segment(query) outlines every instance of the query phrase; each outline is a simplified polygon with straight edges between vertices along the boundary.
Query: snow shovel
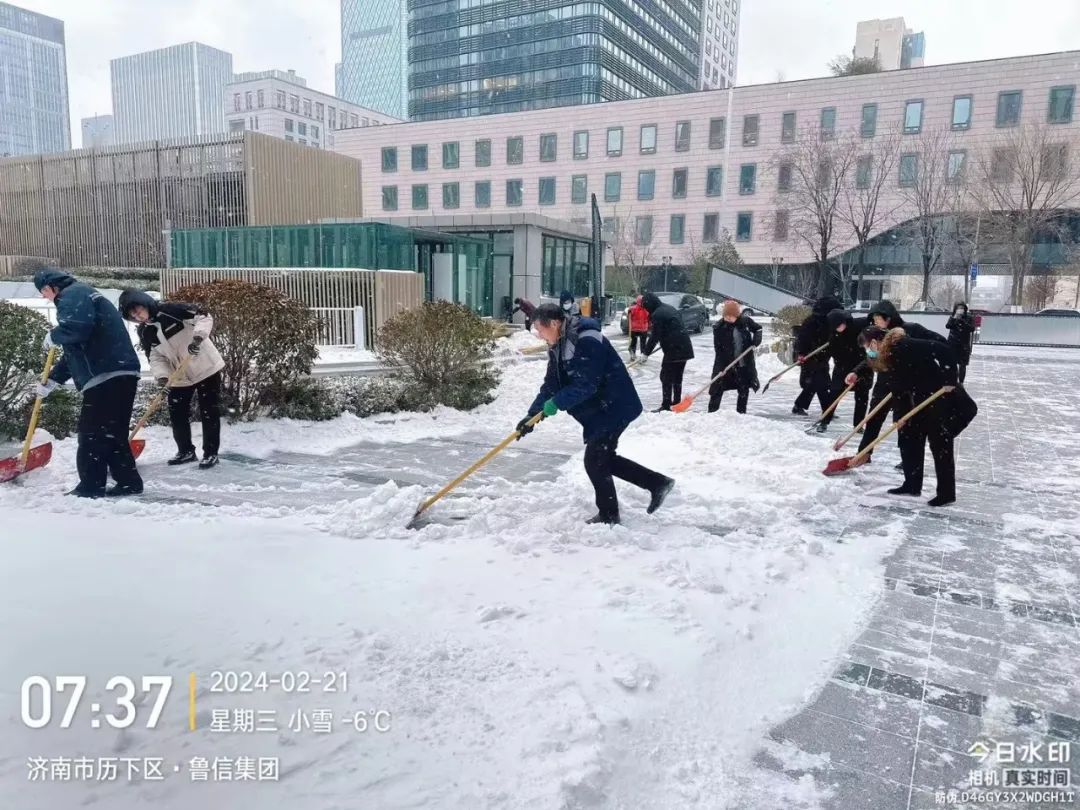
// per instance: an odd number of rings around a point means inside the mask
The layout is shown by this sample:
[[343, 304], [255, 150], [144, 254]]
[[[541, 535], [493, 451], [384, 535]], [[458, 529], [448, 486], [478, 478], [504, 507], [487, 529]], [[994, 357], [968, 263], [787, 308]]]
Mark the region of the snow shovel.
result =
[[853, 390], [855, 384], [852, 384], [845, 387], [845, 388], [831, 405], [825, 410], [820, 418], [809, 426], [804, 432], [811, 433], [817, 430], [818, 426], [824, 423], [835, 410], [843, 399]]
[[710, 388], [712, 384], [719, 380], [742, 360], [747, 354], [753, 351], [753, 345], [744, 351], [700, 389], [692, 395], [688, 397], [684, 397], [679, 403], [672, 405], [672, 411], [679, 413], [689, 410], [696, 398], [704, 393]]
[[148, 405], [143, 414], [132, 430], [129, 436], [129, 442], [133, 457], [137, 459], [145, 448], [145, 439], [135, 439], [136, 435], [145, 427], [149, 420], [162, 404], [169, 390], [182, 375], [192, 355], [186, 355], [177, 368], [170, 376], [166, 384]]
[[[52, 443], [48, 442], [33, 448], [31, 444], [39, 421], [43, 398], [37, 397], [34, 403], [28, 428], [21, 452], [17, 457], [0, 460], [0, 482], [6, 482], [14, 479], [23, 473], [47, 465], [51, 459], [52, 451]], [[57, 348], [49, 349], [40, 381], [42, 385], [46, 384], [56, 358]]]
[[862, 429], [867, 425], [872, 418], [885, 407], [892, 397], [892, 393], [888, 393], [879, 403], [851, 432], [837, 441], [834, 445], [834, 451], [838, 451]]
[[885, 432], [877, 439], [853, 457], [845, 457], [831, 460], [823, 471], [825, 476], [833, 476], [845, 473], [850, 469], [860, 465], [867, 456], [880, 444], [894, 432], [902, 427], [914, 416], [946, 393], [947, 389], [943, 387], [912, 409], [898, 420]]
[[[764, 395], [767, 391], [770, 385], [789, 371], [801, 365], [801, 364], [797, 362], [790, 365], [768, 380], [761, 393]], [[829, 343], [826, 343], [804, 356], [804, 360], [817, 354], [828, 348]]]
[[[424, 512], [441, 499], [508, 446], [512, 442], [520, 437], [516, 430], [468, 468], [456, 478], [442, 488], [434, 495], [422, 501], [408, 524], [405, 528], [418, 528], [417, 521]], [[527, 422], [528, 426], [533, 427], [545, 418], [542, 411], [535, 415]]]

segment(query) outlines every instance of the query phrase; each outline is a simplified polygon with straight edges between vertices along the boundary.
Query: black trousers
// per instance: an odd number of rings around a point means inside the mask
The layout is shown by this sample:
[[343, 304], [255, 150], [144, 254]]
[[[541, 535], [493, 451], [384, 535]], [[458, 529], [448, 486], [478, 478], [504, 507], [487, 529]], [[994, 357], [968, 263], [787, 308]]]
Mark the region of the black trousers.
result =
[[640, 332], [631, 332], [630, 337], [629, 352], [632, 354], [636, 354], [639, 346], [644, 346], [646, 333]]
[[105, 488], [109, 473], [119, 486], [141, 486], [142, 481], [129, 445], [128, 437], [138, 380], [137, 375], [112, 378], [83, 391], [83, 401], [77, 427], [78, 443], [76, 460], [81, 490], [101, 492]]
[[586, 443], [584, 462], [586, 472], [595, 490], [595, 501], [600, 515], [605, 518], [617, 517], [619, 511], [617, 496], [613, 478], [618, 478], [651, 492], [660, 487], [666, 480], [665, 476], [617, 454], [618, 442], [625, 427], [615, 432], [601, 436]]
[[662, 387], [662, 409], [669, 410], [673, 404], [678, 404], [681, 400], [683, 377], [687, 360], [682, 361], [664, 361], [661, 366], [660, 379]]
[[[866, 417], [872, 384], [872, 376], [860, 375], [852, 392], [855, 398], [855, 406], [852, 425], [856, 426]], [[829, 402], [830, 408], [846, 387], [845, 378], [849, 372], [838, 367], [834, 367], [830, 385]], [[829, 424], [835, 416], [835, 410], [825, 421]]]
[[[859, 447], [860, 452], [877, 439], [891, 409], [895, 420], [911, 409], [904, 407], [910, 399], [906, 397], [894, 397], [890, 402], [890, 406], [879, 411], [866, 425]], [[889, 385], [885, 378], [879, 374], [871, 396], [869, 406], [870, 411], [876, 408], [889, 392]], [[903, 443], [905, 431], [899, 431], [898, 443]]]
[[[735, 389], [737, 392], [736, 409], [738, 413], [746, 413], [750, 390], [747, 386]], [[718, 412], [724, 392], [722, 389], [710, 394], [708, 405], [708, 412]]]
[[927, 411], [919, 414], [900, 431], [902, 439], [900, 445], [904, 474], [904, 487], [915, 492], [922, 492], [926, 444], [929, 443], [934, 462], [937, 479], [937, 496], [954, 500], [956, 494], [955, 475], [954, 440], [941, 419], [942, 409], [931, 405]]
[[963, 384], [965, 380], [968, 363], [958, 363], [958, 380], [960, 384]]
[[195, 448], [192, 442], [190, 419], [190, 409], [193, 396], [197, 393], [202, 427], [202, 446], [204, 456], [218, 455], [220, 440], [220, 402], [221, 374], [218, 372], [195, 385], [171, 388], [168, 395], [168, 403], [173, 435], [179, 452], [193, 452]]
[[830, 380], [828, 366], [819, 364], [809, 368], [804, 368], [800, 374], [800, 382], [802, 389], [794, 404], [798, 408], [805, 410], [809, 407], [816, 395], [822, 411], [828, 408], [829, 399]]

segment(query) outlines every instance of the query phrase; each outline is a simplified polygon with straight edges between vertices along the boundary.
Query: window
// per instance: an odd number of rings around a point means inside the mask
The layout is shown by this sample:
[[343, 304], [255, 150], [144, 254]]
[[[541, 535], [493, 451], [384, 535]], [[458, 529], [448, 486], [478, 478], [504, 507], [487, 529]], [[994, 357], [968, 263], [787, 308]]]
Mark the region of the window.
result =
[[238, 132], [244, 130], [244, 119], [235, 119], [229, 121], [229, 132]]
[[312, 103], [311, 99], [305, 98], [303, 102], [303, 115], [311, 119], [312, 115]]
[[460, 184], [456, 182], [442, 184], [442, 205], [444, 209], [456, 209], [460, 207]]
[[947, 162], [946, 181], [951, 184], [958, 184], [963, 182], [966, 165], [967, 152], [964, 150], [955, 150], [949, 152]]
[[675, 138], [675, 151], [680, 152], [685, 151], [689, 151], [691, 140], [691, 121], [680, 121], [676, 123]]
[[1048, 114], [1048, 122], [1054, 124], [1072, 123], [1073, 115], [1075, 88], [1074, 86], [1055, 87], [1050, 90]]
[[572, 204], [583, 204], [587, 202], [587, 175], [572, 175], [571, 192]]
[[265, 90], [257, 90], [257, 105], [259, 109], [264, 108], [265, 104]]
[[777, 190], [780, 192], [789, 192], [792, 187], [793, 168], [791, 163], [780, 163], [778, 169]]
[[291, 113], [299, 114], [300, 110], [300, 101], [299, 96], [290, 94], [289, 99], [289, 109]]
[[539, 189], [538, 200], [540, 205], [551, 205], [555, 204], [556, 198], [556, 183], [554, 177], [541, 177], [539, 180]]
[[723, 149], [726, 144], [726, 118], [721, 117], [710, 119], [709, 136], [709, 149]]
[[1057, 143], [1045, 146], [1041, 156], [1040, 172], [1046, 180], [1062, 178], [1067, 169], [1068, 159], [1068, 145], [1064, 143]]
[[311, 125], [311, 134], [313, 139], [318, 139], [320, 135], [319, 127], [315, 125]]
[[872, 183], [873, 161], [872, 155], [863, 155], [858, 158], [856, 166], [856, 188], [861, 189], [869, 189]]
[[1010, 91], [999, 93], [996, 118], [996, 126], [1000, 128], [1017, 126], [1019, 122], [1022, 102], [1022, 91]]
[[738, 212], [736, 222], [736, 241], [741, 242], [746, 242], [751, 241], [752, 235], [752, 222], [753, 216], [751, 212]]
[[669, 244], [683, 244], [685, 236], [685, 215], [679, 214], [670, 216]]
[[382, 210], [387, 211], [396, 211], [398, 208], [398, 191], [397, 186], [382, 186]]
[[295, 140], [293, 136], [291, 135], [285, 135], [285, 140], [288, 142], [294, 142]]
[[349, 113], [349, 119], [350, 125], [353, 129], [359, 127], [359, 118], [358, 114]]
[[655, 189], [655, 170], [644, 170], [638, 172], [638, 178], [637, 199], [640, 201], [646, 201], [654, 199]]
[[442, 165], [444, 169], [455, 169], [459, 167], [460, 149], [459, 142], [445, 142], [442, 146]]
[[619, 202], [621, 195], [621, 173], [616, 172], [605, 174], [604, 197], [606, 202]]
[[428, 208], [428, 186], [425, 184], [412, 185], [412, 210], [424, 210]]
[[872, 103], [862, 105], [860, 131], [861, 137], [868, 138], [873, 138], [876, 134], [876, 128], [878, 108], [877, 104]]
[[276, 91], [275, 94], [275, 107], [281, 109], [285, 109], [286, 105], [286, 94], [282, 91]]
[[787, 241], [789, 236], [790, 212], [785, 210], [779, 210], [775, 212], [774, 221], [774, 230], [773, 237], [774, 241], [780, 242]]
[[676, 199], [681, 199], [687, 197], [688, 172], [687, 168], [674, 169], [673, 176], [672, 197]]
[[918, 155], [911, 153], [900, 155], [899, 168], [899, 186], [909, 188], [915, 186], [918, 179]]
[[640, 154], [653, 154], [656, 152], [657, 140], [657, 127], [654, 123], [647, 125], [643, 125], [640, 129]]
[[520, 179], [506, 180], [506, 206], [521, 206], [523, 199], [523, 181]]
[[991, 171], [991, 176], [995, 182], [1007, 184], [1013, 182], [1014, 172], [1014, 150], [1007, 148], [999, 148], [993, 150], [992, 154]]
[[397, 160], [397, 147], [383, 147], [381, 151], [381, 163], [383, 172], [396, 172], [398, 167]]
[[744, 146], [753, 146], [757, 145], [759, 136], [759, 115], [748, 115], [744, 117], [742, 142]]
[[719, 237], [719, 215], [715, 213], [708, 213], [704, 215], [702, 237], [703, 241], [707, 243], [713, 242], [717, 242]]
[[557, 135], [550, 133], [540, 135], [540, 160], [543, 162], [552, 162], [556, 160], [557, 156]]
[[615, 127], [607, 129], [607, 156], [621, 156], [623, 147], [623, 131], [622, 127]]
[[649, 215], [647, 216], [637, 216], [635, 219], [635, 243], [638, 245], [649, 245], [652, 241], [652, 233], [653, 217]]
[[490, 167], [491, 163], [491, 140], [487, 139], [483, 139], [475, 141], [475, 167]]
[[831, 107], [821, 109], [820, 122], [820, 133], [822, 140], [830, 140], [835, 137], [836, 123], [836, 108]]
[[589, 154], [589, 131], [575, 131], [573, 137], [573, 156], [575, 160], [586, 159]]
[[303, 122], [298, 122], [297, 127], [297, 134], [301, 136], [307, 136], [307, 124]]
[[719, 166], [707, 167], [706, 182], [706, 196], [721, 196], [723, 183], [723, 169]]
[[337, 129], [337, 124], [336, 109], [332, 106], [328, 108], [327, 123], [328, 129], [333, 130]]
[[782, 126], [781, 139], [782, 143], [789, 144], [795, 142], [796, 132], [796, 112], [785, 112], [782, 116]]
[[315, 102], [315, 118], [320, 121], [323, 121], [325, 116], [325, 108], [324, 104], [320, 102]]
[[234, 93], [234, 111], [241, 111], [242, 108], [241, 103], [241, 93]]
[[972, 115], [972, 96], [959, 96], [954, 98], [952, 111], [951, 128], [958, 131], [963, 130], [967, 130], [970, 128]]
[[284, 122], [285, 126], [285, 131], [289, 133], [294, 132], [294, 124], [293, 120], [289, 118], [285, 118]]
[[411, 148], [411, 167], [413, 171], [418, 171], [427, 170], [428, 166], [428, 149], [426, 145], [413, 145]]
[[518, 165], [523, 163], [524, 148], [522, 136], [507, 138], [506, 145], [506, 161], [507, 165]]
[[475, 183], [474, 190], [475, 208], [489, 208], [491, 204], [491, 185], [490, 181], [479, 181]]
[[740, 168], [739, 194], [746, 195], [754, 194], [756, 189], [756, 164], [743, 164]]
[[916, 134], [921, 132], [923, 116], [923, 100], [912, 100], [905, 103], [904, 127], [903, 130], [905, 134]]

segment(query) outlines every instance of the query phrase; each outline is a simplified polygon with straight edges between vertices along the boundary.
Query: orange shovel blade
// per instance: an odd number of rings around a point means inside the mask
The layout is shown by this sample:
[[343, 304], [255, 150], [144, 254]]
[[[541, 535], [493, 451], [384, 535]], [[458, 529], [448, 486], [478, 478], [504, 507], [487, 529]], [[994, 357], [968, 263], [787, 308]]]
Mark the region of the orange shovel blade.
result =
[[137, 459], [141, 454], [145, 448], [146, 441], [143, 439], [132, 439], [129, 443], [133, 457]]
[[672, 411], [678, 413], [685, 412], [691, 408], [694, 401], [694, 397], [688, 397], [681, 400], [679, 403], [672, 405]]
[[850, 463], [854, 457], [843, 457], [829, 461], [826, 467], [822, 472], [827, 476], [832, 476], [844, 474], [850, 470]]
[[25, 466], [21, 465], [21, 456], [0, 460], [0, 483], [10, 481], [24, 473], [47, 465], [51, 459], [52, 453], [52, 446], [51, 442], [32, 448], [29, 452]]

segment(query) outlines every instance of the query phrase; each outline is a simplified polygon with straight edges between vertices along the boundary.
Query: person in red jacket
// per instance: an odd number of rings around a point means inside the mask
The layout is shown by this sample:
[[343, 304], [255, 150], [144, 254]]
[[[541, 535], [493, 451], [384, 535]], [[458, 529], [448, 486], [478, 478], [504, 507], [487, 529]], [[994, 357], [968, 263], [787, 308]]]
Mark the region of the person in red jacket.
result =
[[630, 336], [630, 346], [629, 351], [632, 360], [637, 358], [637, 349], [639, 344], [644, 345], [645, 337], [650, 327], [650, 317], [648, 312], [642, 305], [642, 296], [639, 295], [628, 311], [628, 325]]

